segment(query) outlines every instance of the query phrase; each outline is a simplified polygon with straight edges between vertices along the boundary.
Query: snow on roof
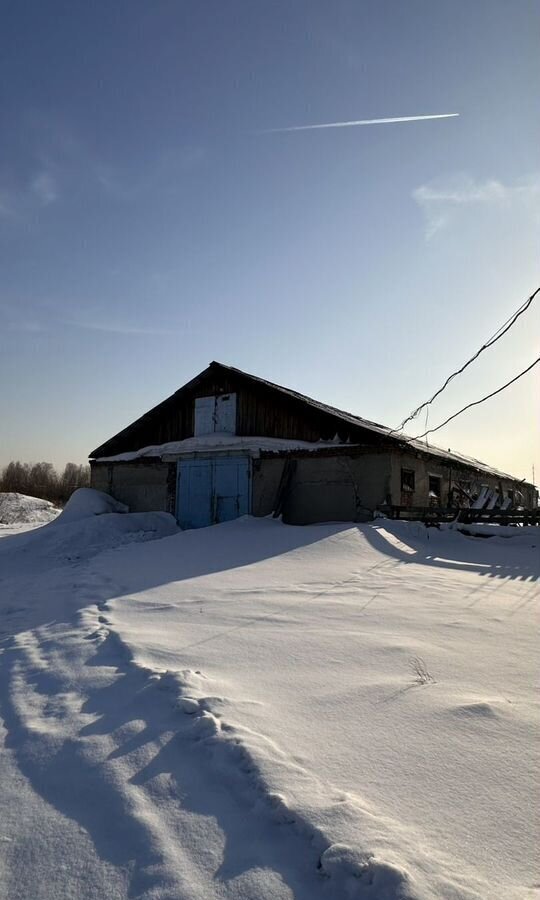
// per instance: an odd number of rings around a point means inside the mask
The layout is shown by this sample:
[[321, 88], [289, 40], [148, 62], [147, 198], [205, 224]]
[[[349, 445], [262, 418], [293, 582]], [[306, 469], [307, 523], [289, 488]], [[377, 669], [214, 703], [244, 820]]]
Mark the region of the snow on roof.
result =
[[107, 457], [99, 457], [99, 462], [123, 462], [131, 461], [141, 458], [160, 458], [179, 454], [206, 451], [220, 451], [237, 450], [277, 452], [297, 450], [317, 451], [324, 448], [336, 446], [353, 446], [349, 444], [346, 445], [337, 441], [326, 441], [310, 442], [258, 436], [243, 437], [225, 433], [212, 433], [178, 441], [168, 442], [158, 445], [151, 445], [135, 451], [127, 452]]

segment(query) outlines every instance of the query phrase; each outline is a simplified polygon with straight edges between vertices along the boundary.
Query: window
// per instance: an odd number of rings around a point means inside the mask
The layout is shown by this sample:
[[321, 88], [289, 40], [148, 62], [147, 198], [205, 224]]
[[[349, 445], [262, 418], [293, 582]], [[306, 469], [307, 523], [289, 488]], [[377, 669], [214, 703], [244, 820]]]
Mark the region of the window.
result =
[[507, 492], [507, 495], [510, 501], [512, 506], [514, 505], [514, 490], [509, 489]]
[[413, 492], [415, 489], [415, 471], [411, 469], [401, 468], [401, 490], [407, 492]]
[[429, 475], [429, 489], [428, 491], [430, 499], [435, 499], [440, 501], [441, 497], [441, 486], [442, 480], [441, 476]]

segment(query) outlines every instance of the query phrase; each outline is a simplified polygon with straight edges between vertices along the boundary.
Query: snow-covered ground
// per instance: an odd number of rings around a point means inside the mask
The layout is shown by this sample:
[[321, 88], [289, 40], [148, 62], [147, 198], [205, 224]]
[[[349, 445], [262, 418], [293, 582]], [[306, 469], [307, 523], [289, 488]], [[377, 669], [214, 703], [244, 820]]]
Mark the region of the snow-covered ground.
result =
[[0, 754], [0, 897], [4, 900], [79, 898], [166, 900], [317, 900], [412, 900], [418, 898], [518, 900], [538, 896], [538, 725], [536, 628], [540, 572], [540, 541], [534, 528], [506, 537], [475, 538], [407, 523], [289, 527], [270, 519], [245, 519], [198, 531], [180, 532], [167, 514], [107, 514], [84, 517], [88, 497], [74, 514], [25, 534], [5, 534], [0, 541], [0, 711], [4, 746]]

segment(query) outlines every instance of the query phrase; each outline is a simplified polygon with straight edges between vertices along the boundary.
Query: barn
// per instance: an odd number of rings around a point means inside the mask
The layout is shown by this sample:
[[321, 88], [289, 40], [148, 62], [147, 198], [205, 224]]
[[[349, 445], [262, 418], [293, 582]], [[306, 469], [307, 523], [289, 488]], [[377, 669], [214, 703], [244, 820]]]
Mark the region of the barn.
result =
[[281, 515], [286, 523], [303, 524], [324, 521], [364, 521], [373, 517], [373, 511], [390, 506], [468, 506], [481, 491], [491, 490], [497, 504], [535, 506], [537, 497], [534, 486], [473, 459], [408, 438], [385, 427], [317, 401], [282, 386], [214, 361], [203, 371], [176, 392], [90, 453], [92, 486], [127, 504], [132, 511], [162, 510], [173, 514], [182, 528], [202, 527], [248, 514], [256, 516]]

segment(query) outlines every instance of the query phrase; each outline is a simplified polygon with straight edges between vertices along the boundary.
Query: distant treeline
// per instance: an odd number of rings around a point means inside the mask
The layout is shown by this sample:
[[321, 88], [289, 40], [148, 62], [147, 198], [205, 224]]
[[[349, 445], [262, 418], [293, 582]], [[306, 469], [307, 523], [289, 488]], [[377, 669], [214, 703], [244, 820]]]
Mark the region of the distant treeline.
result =
[[68, 462], [62, 472], [58, 472], [51, 463], [43, 462], [30, 464], [12, 460], [2, 471], [0, 477], [0, 492], [16, 492], [50, 501], [58, 506], [63, 506], [75, 490], [81, 487], [88, 487], [90, 483], [90, 466]]

